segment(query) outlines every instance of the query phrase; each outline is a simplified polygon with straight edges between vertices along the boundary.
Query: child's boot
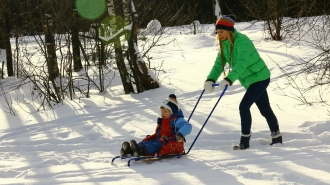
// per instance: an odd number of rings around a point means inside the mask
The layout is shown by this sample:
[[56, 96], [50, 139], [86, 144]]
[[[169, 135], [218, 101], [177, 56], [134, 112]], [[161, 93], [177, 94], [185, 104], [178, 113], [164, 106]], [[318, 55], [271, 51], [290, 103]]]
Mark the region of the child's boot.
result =
[[139, 146], [136, 142], [135, 140], [131, 140], [130, 143], [131, 143], [130, 147], [131, 145], [131, 149], [134, 156], [137, 157], [146, 155], [145, 148], [145, 146]]
[[132, 151], [130, 145], [127, 141], [126, 141], [122, 143], [122, 147], [120, 151], [121, 156], [124, 156], [129, 154], [132, 155]]
[[250, 147], [249, 142], [251, 135], [251, 133], [247, 135], [245, 134], [241, 134], [241, 136], [240, 141], [238, 145], [233, 146], [233, 150], [242, 150], [246, 149]]

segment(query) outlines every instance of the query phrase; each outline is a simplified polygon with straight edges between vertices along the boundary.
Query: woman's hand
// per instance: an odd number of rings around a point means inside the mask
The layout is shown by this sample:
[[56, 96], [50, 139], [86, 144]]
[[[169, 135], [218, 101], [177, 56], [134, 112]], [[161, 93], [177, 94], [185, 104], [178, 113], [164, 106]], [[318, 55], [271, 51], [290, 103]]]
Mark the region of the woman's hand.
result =
[[204, 89], [208, 91], [210, 93], [214, 92], [214, 85], [213, 87], [214, 82], [212, 81], [205, 81], [204, 84]]

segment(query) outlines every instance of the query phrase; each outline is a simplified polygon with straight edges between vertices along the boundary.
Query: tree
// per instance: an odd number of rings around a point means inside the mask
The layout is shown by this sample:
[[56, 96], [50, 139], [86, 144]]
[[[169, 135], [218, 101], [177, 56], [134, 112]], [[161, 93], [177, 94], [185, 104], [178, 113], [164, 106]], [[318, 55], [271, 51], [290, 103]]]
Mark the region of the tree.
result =
[[[115, 54], [116, 58], [116, 62], [118, 69], [120, 73], [121, 80], [124, 88], [125, 93], [128, 94], [132, 92], [134, 92], [134, 90], [131, 79], [126, 66], [125, 63], [122, 46], [120, 39], [120, 34], [118, 37], [114, 37], [113, 41], [114, 45]], [[109, 5], [112, 5], [114, 11], [115, 12], [108, 12], [111, 17], [112, 21], [110, 22], [114, 22], [111, 27], [113, 32], [111, 33], [115, 33], [119, 32], [119, 30], [125, 26], [124, 19], [124, 12], [122, 0], [113, 0], [113, 5], [110, 0], [108, 0]]]
[[131, 10], [131, 14], [132, 22], [131, 20], [132, 28], [129, 35], [128, 44], [128, 50], [129, 54], [128, 58], [131, 70], [133, 71], [133, 76], [135, 80], [138, 94], [139, 93], [143, 92], [143, 91], [152, 89], [159, 88], [159, 83], [155, 80], [149, 75], [148, 68], [143, 60], [143, 59], [137, 45], [137, 35], [138, 31], [137, 22], [137, 17], [132, 6], [129, 6], [129, 10]]
[[72, 17], [71, 32], [72, 38], [71, 36], [72, 47], [72, 51], [74, 67], [74, 71], [77, 72], [81, 70], [83, 68], [80, 55], [80, 49], [79, 30], [79, 23], [78, 18], [77, 9], [75, 8], [74, 1], [72, 1]]
[[[113, 34], [107, 38], [101, 38], [104, 42], [108, 44], [113, 43], [115, 50], [116, 62], [120, 75], [123, 84], [124, 90], [126, 94], [133, 92], [135, 93], [133, 86], [134, 83], [137, 93], [140, 93], [146, 90], [157, 88], [159, 87], [158, 82], [151, 77], [148, 72], [148, 68], [142, 58], [137, 46], [137, 34], [136, 13], [131, 5], [132, 3], [134, 7], [134, 2], [130, 0], [115, 0], [113, 5], [109, 2], [110, 7], [108, 8], [110, 17], [109, 16], [108, 22], [111, 26], [112, 32]], [[120, 40], [120, 36], [125, 36], [128, 43], [128, 49], [125, 55], [122, 48], [122, 44]], [[131, 22], [127, 25], [125, 18]], [[126, 28], [131, 27], [131, 30]], [[128, 64], [125, 64], [127, 60]]]
[[1, 1], [2, 7], [0, 10], [0, 17], [1, 27], [0, 25], [1, 30], [0, 33], [3, 33], [0, 35], [1, 39], [0, 41], [4, 43], [4, 46], [6, 50], [6, 56], [7, 70], [8, 76], [14, 76], [13, 63], [12, 53], [10, 41], [10, 25], [9, 16], [7, 11], [9, 10], [8, 2], [5, 0], [3, 0]]
[[59, 71], [56, 54], [55, 42], [54, 35], [55, 31], [54, 26], [54, 22], [52, 19], [52, 18], [51, 14], [45, 14], [44, 26], [45, 42], [47, 54], [46, 55], [46, 59], [48, 67], [48, 71], [50, 80], [52, 80], [56, 79], [54, 78], [59, 76]]

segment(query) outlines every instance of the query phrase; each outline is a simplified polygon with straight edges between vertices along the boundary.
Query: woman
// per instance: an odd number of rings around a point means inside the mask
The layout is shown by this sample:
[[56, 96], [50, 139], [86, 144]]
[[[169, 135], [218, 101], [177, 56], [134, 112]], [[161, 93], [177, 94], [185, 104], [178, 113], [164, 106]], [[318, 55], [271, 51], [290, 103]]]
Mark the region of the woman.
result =
[[[270, 71], [261, 57], [255, 48], [251, 40], [245, 35], [239, 32], [234, 29], [235, 18], [232, 14], [228, 16], [222, 16], [216, 23], [217, 40], [219, 41], [220, 49], [213, 67], [210, 72], [204, 84], [205, 89], [210, 92], [214, 92], [214, 87], [212, 86], [218, 79], [223, 71], [225, 78], [218, 82], [220, 89], [222, 92], [226, 85], [230, 86], [237, 80], [239, 80], [241, 84], [246, 90], [246, 91], [240, 103], [239, 107], [241, 123], [241, 136], [239, 144], [233, 147], [233, 149], [242, 150], [249, 148], [249, 142], [251, 135], [251, 129], [252, 119], [250, 111], [250, 107], [255, 103], [263, 116], [266, 118], [271, 134], [272, 141], [271, 145], [278, 143], [282, 143], [282, 135], [280, 132], [277, 119], [270, 106], [266, 88], [267, 88], [270, 82]], [[230, 68], [227, 77], [224, 68], [227, 63]]]

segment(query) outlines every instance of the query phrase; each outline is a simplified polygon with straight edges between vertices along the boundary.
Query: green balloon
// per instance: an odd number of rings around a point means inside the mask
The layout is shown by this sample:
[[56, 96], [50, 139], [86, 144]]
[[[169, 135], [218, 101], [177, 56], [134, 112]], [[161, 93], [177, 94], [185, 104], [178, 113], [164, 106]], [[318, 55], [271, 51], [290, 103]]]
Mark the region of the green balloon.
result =
[[77, 10], [80, 15], [81, 16], [87, 19], [92, 20], [99, 18], [105, 11], [106, 9], [106, 0], [76, 0], [76, 6]]

